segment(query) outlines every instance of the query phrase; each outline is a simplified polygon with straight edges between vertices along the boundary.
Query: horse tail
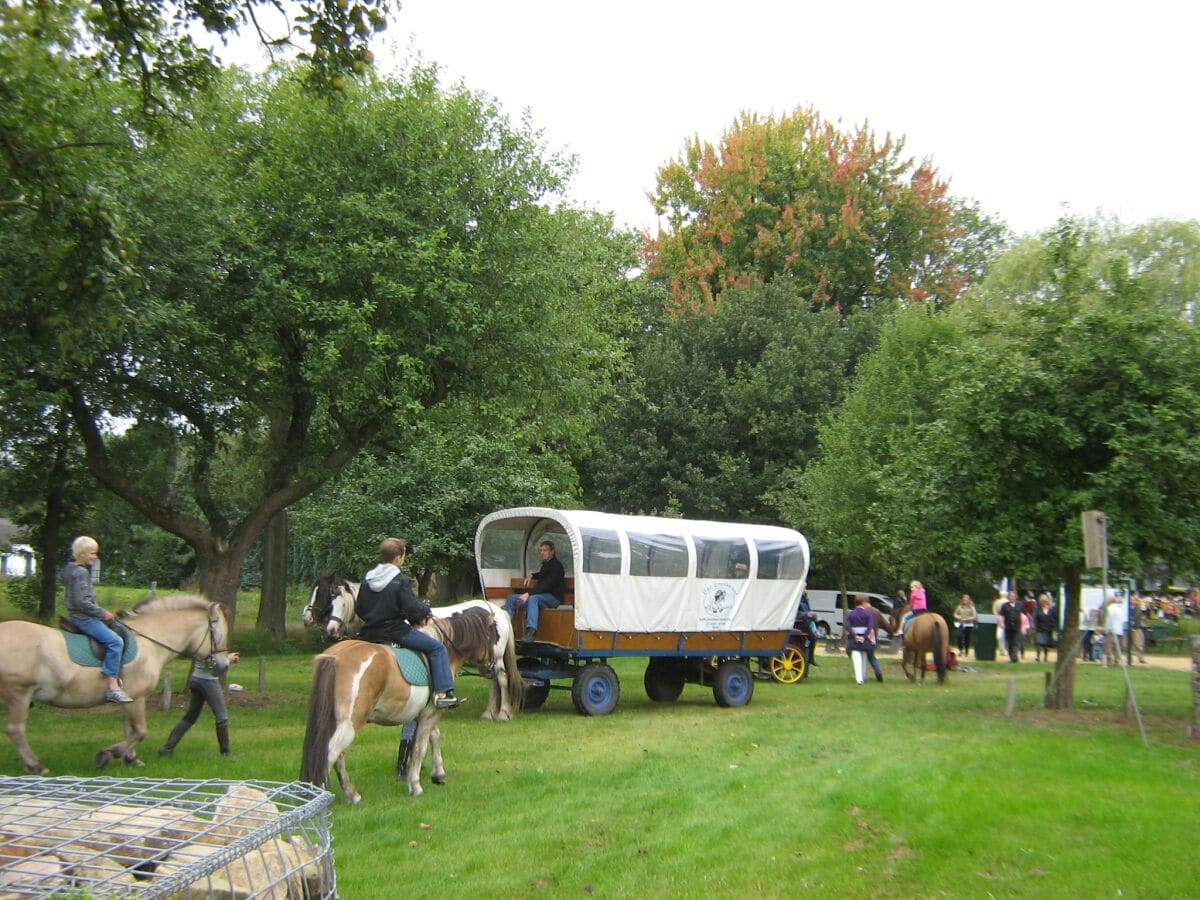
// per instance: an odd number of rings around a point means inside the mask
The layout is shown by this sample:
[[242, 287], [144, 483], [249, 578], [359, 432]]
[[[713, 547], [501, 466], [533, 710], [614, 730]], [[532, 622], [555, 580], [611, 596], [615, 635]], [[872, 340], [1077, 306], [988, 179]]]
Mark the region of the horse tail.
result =
[[932, 646], [937, 674], [939, 684], [944, 683], [947, 671], [946, 658], [946, 648], [942, 628], [946, 627], [943, 619], [939, 616], [937, 620], [933, 622]]
[[[525, 687], [524, 681], [517, 662], [515, 647], [515, 627], [510, 619], [507, 641], [504, 652], [504, 667], [512, 716], [515, 718], [523, 707]], [[501, 609], [501, 614], [508, 615]]]
[[326, 786], [330, 767], [329, 752], [330, 743], [336, 726], [335, 703], [336, 659], [328, 656], [318, 656], [315, 661], [313, 687], [310, 695], [300, 774], [299, 779], [321, 788]]

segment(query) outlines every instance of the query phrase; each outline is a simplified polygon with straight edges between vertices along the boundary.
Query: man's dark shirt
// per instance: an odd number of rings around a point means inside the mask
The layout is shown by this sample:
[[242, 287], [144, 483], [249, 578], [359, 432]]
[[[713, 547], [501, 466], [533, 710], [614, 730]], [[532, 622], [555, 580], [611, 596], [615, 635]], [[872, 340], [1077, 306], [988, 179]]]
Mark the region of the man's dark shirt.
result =
[[551, 594], [561, 601], [565, 593], [565, 578], [564, 569], [557, 557], [551, 557], [543, 562], [540, 570], [534, 577], [536, 582], [529, 589], [530, 593]]
[[1021, 634], [1021, 617], [1023, 610], [1021, 604], [1018, 602], [1007, 601], [1001, 608], [1000, 613], [1003, 620], [1006, 632], [1010, 634]]
[[378, 592], [372, 590], [364, 579], [360, 586], [356, 604], [356, 614], [365, 622], [359, 633], [359, 639], [381, 643], [397, 643], [412, 630], [411, 622], [421, 622], [430, 614], [428, 605], [416, 597], [410, 579], [400, 573]]

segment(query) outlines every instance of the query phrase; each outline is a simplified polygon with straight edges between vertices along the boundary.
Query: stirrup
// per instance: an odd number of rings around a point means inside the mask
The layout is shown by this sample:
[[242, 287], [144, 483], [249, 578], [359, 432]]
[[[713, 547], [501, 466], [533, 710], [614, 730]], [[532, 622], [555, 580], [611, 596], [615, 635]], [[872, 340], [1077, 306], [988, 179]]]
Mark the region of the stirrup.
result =
[[440, 709], [455, 708], [463, 703], [464, 699], [453, 695], [452, 693], [448, 693], [445, 697], [435, 697], [433, 702], [435, 707]]

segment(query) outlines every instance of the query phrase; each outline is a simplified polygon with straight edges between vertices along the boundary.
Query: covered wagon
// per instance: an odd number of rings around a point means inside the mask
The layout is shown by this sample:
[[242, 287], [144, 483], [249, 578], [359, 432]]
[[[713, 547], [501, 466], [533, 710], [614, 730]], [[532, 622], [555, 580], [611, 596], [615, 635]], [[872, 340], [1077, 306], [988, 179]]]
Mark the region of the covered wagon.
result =
[[[522, 644], [517, 655], [526, 684], [526, 709], [541, 706], [556, 681], [569, 680], [574, 706], [585, 715], [602, 715], [614, 710], [619, 699], [620, 683], [608, 660], [617, 657], [647, 657], [644, 686], [650, 699], [666, 702], [677, 700], [687, 682], [711, 687], [718, 706], [735, 707], [749, 703], [753, 693], [751, 662], [780, 656], [787, 651], [810, 560], [808, 541], [796, 530], [773, 526], [610, 514], [593, 511], [524, 507], [498, 511], [484, 517], [476, 532], [475, 551], [481, 585], [488, 598], [500, 603], [511, 593], [523, 591], [524, 578], [539, 569], [539, 544], [550, 540], [567, 574], [567, 593], [560, 607], [542, 610], [535, 642]], [[514, 623], [517, 635], [523, 633], [523, 610]]]

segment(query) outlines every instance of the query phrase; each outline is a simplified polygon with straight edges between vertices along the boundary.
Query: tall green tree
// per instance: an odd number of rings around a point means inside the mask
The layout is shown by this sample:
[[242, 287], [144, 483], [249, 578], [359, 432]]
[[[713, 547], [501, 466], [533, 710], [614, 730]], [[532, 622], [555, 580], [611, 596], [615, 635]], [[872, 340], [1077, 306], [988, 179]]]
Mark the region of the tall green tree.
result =
[[[1193, 538], [1200, 526], [1200, 435], [1194, 411], [1200, 396], [1200, 338], [1188, 312], [1175, 300], [1181, 285], [1166, 285], [1161, 267], [1141, 268], [1127, 252], [1154, 233], [1170, 234], [1158, 226], [1115, 234], [1096, 224], [1069, 220], [1039, 240], [1039, 254], [1026, 247], [997, 267], [974, 301], [930, 319], [915, 311], [901, 313], [822, 437], [823, 463], [803, 475], [798, 509], [825, 510], [844, 498], [857, 504], [877, 552], [945, 568], [950, 566], [1062, 582], [1067, 588], [1065, 647], [1074, 640], [1083, 567], [1080, 511], [1097, 508], [1108, 513], [1113, 567], [1131, 572], [1150, 560], [1193, 569], [1198, 555]], [[1073, 654], [1062, 654], [1049, 706], [1069, 707], [1073, 696]], [[908, 376], [887, 381], [879, 372], [909, 349]], [[825, 523], [846, 551], [865, 550], [846, 535], [847, 523], [830, 518]]]
[[843, 319], [832, 310], [811, 308], [788, 282], [778, 281], [727, 292], [723, 303], [710, 315], [686, 314], [665, 321], [636, 342], [634, 378], [624, 383], [621, 402], [613, 407], [600, 425], [601, 446], [586, 463], [586, 490], [592, 504], [622, 512], [654, 512], [723, 519], [769, 521], [777, 515], [767, 499], [789, 467], [802, 465], [816, 453], [816, 424], [839, 400], [859, 357], [873, 344], [874, 313]]
[[643, 247], [647, 276], [668, 284], [674, 310], [711, 311], [725, 289], [786, 278], [805, 302], [846, 312], [884, 300], [943, 303], [956, 299], [980, 273], [1002, 231], [970, 205], [954, 200], [930, 163], [906, 157], [901, 139], [877, 138], [865, 124], [849, 132], [840, 130], [811, 109], [800, 108], [782, 117], [742, 114], [715, 146], [693, 137], [679, 157], [660, 168], [652, 197], [667, 225]]
[[[262, 78], [231, 76], [192, 106], [192, 127], [148, 136], [117, 181], [126, 225], [116, 257], [136, 272], [126, 294], [102, 296], [111, 315], [98, 324], [94, 307], [39, 337], [48, 354], [100, 329], [102, 341], [82, 340], [72, 363], [41, 374], [65, 392], [94, 477], [153, 523], [187, 541], [198, 557], [202, 593], [233, 603], [241, 561], [271, 517], [316, 490], [366, 447], [383, 440], [402, 443], [435, 408], [471, 408], [481, 423], [507, 427], [547, 395], [572, 399], [610, 365], [599, 330], [598, 270], [566, 274], [604, 224], [547, 206], [568, 172], [564, 162], [545, 156], [534, 131], [513, 127], [486, 98], [463, 90], [443, 91], [432, 70], [418, 69], [402, 79], [373, 82], [334, 98], [316, 99], [286, 72]], [[164, 428], [186, 465], [185, 491], [155, 493], [109, 449], [105, 425], [113, 415]], [[28, 334], [44, 326], [36, 301], [13, 323]], [[565, 435], [547, 425], [547, 440]]]

